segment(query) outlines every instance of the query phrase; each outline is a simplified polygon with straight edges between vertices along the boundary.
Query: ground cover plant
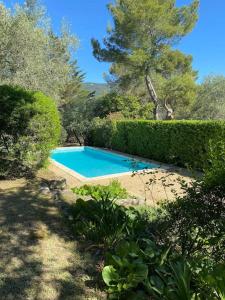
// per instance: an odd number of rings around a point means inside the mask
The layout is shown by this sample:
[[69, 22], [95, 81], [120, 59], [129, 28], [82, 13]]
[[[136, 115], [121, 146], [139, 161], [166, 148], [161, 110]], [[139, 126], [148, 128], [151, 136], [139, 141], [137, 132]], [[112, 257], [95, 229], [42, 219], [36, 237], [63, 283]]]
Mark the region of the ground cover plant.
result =
[[18, 87], [7, 86], [0, 86], [0, 141], [0, 176], [4, 178], [9, 177], [15, 177], [32, 174], [39, 168], [43, 166], [49, 156], [50, 150], [54, 148], [59, 141], [61, 129], [59, 113], [58, 112], [54, 101], [40, 92], [30, 92]]
[[144, 215], [133, 208], [127, 208], [118, 204], [117, 200], [125, 199], [128, 195], [126, 191], [117, 181], [114, 181], [107, 186], [103, 186], [99, 185], [95, 186], [90, 186], [86, 185], [80, 188], [73, 189], [74, 193], [82, 197], [86, 197], [86, 199], [78, 199], [71, 209], [71, 213], [73, 218], [71, 226], [75, 234], [95, 243], [97, 247], [104, 249], [102, 250], [112, 249], [114, 245], [127, 236], [134, 236], [139, 232], [144, 231]]
[[[90, 196], [87, 206], [93, 207], [86, 212], [85, 200], [80, 200], [74, 205], [73, 225], [86, 240], [96, 242], [96, 235], [99, 242], [113, 235], [113, 239], [109, 238], [103, 252], [103, 259], [102, 278], [105, 284], [109, 299], [142, 299], [189, 300], [223, 300], [225, 296], [224, 282], [225, 274], [225, 258], [224, 254], [225, 244], [225, 176], [220, 177], [223, 171], [217, 163], [224, 154], [219, 147], [220, 142], [217, 146], [218, 152], [211, 152], [211, 164], [206, 170], [202, 181], [196, 182], [189, 186], [182, 186], [186, 191], [185, 197], [177, 197], [176, 201], [163, 203], [156, 207], [129, 208], [118, 205], [115, 199], [121, 198], [119, 193], [112, 193], [112, 186], [85, 187], [74, 191], [81, 195]], [[82, 212], [76, 213], [80, 205], [80, 201], [82, 201]], [[210, 181], [212, 173], [217, 180]], [[94, 229], [94, 238], [90, 232]], [[104, 190], [104, 197], [99, 197]], [[95, 210], [97, 202], [99, 207]], [[82, 226], [78, 223], [82, 220]], [[104, 203], [100, 204], [103, 198]], [[75, 219], [78, 215], [79, 220]], [[114, 206], [112, 211], [112, 202]]]

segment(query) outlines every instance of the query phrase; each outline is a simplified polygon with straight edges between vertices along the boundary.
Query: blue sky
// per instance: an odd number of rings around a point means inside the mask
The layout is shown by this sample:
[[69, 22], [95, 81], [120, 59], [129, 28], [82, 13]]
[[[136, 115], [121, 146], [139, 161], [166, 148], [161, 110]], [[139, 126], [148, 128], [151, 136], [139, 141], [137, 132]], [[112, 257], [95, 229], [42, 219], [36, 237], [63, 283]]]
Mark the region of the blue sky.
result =
[[[61, 19], [65, 18], [71, 26], [71, 31], [76, 34], [80, 41], [80, 46], [76, 56], [78, 60], [78, 64], [81, 69], [86, 75], [85, 81], [94, 82], [104, 82], [103, 73], [107, 73], [109, 65], [104, 63], [99, 63], [92, 55], [92, 49], [90, 43], [90, 39], [94, 37], [100, 40], [106, 35], [106, 26], [110, 21], [110, 17], [107, 11], [106, 4], [111, 0], [42, 0], [42, 3], [47, 7], [48, 13], [52, 20], [54, 29], [58, 31], [60, 27]], [[199, 73], [199, 78], [200, 82], [206, 76], [210, 74], [221, 74], [225, 75], [225, 0], [201, 0], [199, 15], [199, 20], [193, 32], [182, 40], [178, 47], [182, 51], [193, 56], [193, 66]], [[6, 0], [2, 2], [9, 6], [16, 2], [24, 2], [21, 0], [17, 1], [13, 0]], [[189, 4], [189, 0], [177, 0], [177, 5]]]

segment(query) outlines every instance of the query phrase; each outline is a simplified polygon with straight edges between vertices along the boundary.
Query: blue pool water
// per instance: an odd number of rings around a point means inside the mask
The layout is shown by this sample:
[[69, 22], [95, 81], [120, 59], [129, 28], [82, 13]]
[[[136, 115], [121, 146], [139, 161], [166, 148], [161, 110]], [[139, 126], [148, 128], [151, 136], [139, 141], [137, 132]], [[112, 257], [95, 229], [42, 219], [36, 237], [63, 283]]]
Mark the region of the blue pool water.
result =
[[52, 159], [70, 169], [78, 173], [84, 177], [91, 178], [95, 177], [115, 174], [135, 171], [154, 168], [159, 167], [158, 165], [150, 163], [146, 163], [141, 161], [132, 159], [124, 155], [121, 155], [98, 149], [90, 147], [77, 147], [75, 148], [63, 148], [52, 151], [51, 158]]

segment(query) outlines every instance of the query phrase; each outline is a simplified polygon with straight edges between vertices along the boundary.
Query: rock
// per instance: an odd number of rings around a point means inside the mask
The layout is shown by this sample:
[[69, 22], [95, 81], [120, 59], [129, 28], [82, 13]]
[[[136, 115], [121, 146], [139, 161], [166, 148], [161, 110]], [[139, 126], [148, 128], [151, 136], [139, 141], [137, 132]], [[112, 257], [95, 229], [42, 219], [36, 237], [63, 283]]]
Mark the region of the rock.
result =
[[137, 206], [135, 205], [139, 205], [139, 200], [137, 199], [133, 199], [131, 202], [131, 204]]
[[49, 186], [51, 190], [64, 190], [66, 188], [67, 182], [66, 184], [66, 179], [64, 178], [59, 178], [61, 179], [53, 180], [49, 181]]
[[41, 188], [47, 188], [45, 187], [49, 188], [48, 184], [45, 182], [43, 182], [40, 184]]
[[121, 199], [117, 200], [117, 204], [126, 206], [130, 207], [128, 206], [132, 206], [145, 205], [146, 204], [144, 199], [140, 198], [135, 196], [136, 197], [132, 197], [127, 199]]
[[40, 188], [40, 192], [45, 195], [49, 194], [50, 192], [50, 190], [48, 186], [41, 186]]

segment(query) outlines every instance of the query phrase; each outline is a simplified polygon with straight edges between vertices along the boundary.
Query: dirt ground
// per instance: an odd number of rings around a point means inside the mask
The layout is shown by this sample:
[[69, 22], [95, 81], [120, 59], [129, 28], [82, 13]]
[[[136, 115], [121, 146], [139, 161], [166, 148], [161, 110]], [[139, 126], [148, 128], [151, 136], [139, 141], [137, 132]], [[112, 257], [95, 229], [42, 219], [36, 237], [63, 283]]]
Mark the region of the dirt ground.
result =
[[[0, 300], [54, 300], [105, 299], [105, 295], [97, 289], [96, 284], [94, 258], [79, 249], [79, 245], [71, 234], [56, 203], [50, 195], [42, 195], [40, 187], [40, 180], [46, 179], [48, 180], [62, 178], [66, 179], [68, 192], [71, 187], [80, 186], [85, 183], [92, 184], [108, 184], [112, 179], [104, 179], [87, 182], [82, 182], [53, 164], [50, 164], [47, 169], [40, 170], [35, 181], [18, 180], [14, 181], [0, 181]], [[171, 189], [175, 189], [178, 194], [182, 193], [178, 179], [188, 182], [192, 180], [189, 173], [182, 169], [166, 167], [159, 170], [156, 174], [126, 175], [115, 178], [128, 190], [129, 194], [140, 199], [146, 199], [146, 203], [150, 205], [154, 204], [158, 201], [166, 199], [172, 199], [174, 195]]]
[[93, 180], [81, 181], [54, 164], [52, 162], [47, 170], [43, 170], [39, 173], [39, 177], [48, 179], [51, 178], [65, 178], [69, 189], [73, 187], [77, 187], [86, 184], [92, 185], [97, 184], [107, 185], [113, 180], [118, 180], [121, 184], [127, 190], [130, 195], [139, 199], [149, 205], [153, 205], [163, 200], [172, 200], [176, 197], [174, 191], [179, 195], [183, 195], [183, 190], [181, 187], [181, 181], [188, 183], [192, 182], [193, 180], [190, 173], [186, 169], [166, 165], [161, 167], [155, 174], [153, 169], [152, 172], [154, 173], [146, 173], [131, 175], [125, 175], [112, 178]]
[[92, 299], [103, 299], [104, 295], [96, 289], [93, 276], [94, 272], [93, 269], [95, 265], [92, 259], [88, 254], [80, 253], [77, 242], [73, 239], [65, 225], [61, 214], [55, 203], [50, 196], [46, 196], [40, 193], [40, 187], [38, 183], [30, 182], [23, 180], [15, 181], [0, 181], [0, 300], [59, 300]]

